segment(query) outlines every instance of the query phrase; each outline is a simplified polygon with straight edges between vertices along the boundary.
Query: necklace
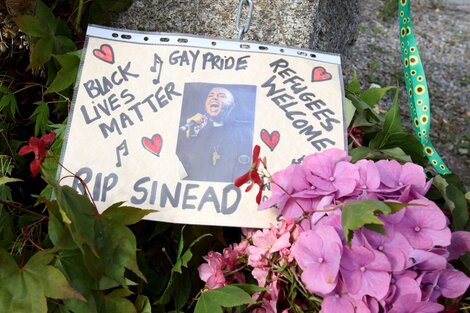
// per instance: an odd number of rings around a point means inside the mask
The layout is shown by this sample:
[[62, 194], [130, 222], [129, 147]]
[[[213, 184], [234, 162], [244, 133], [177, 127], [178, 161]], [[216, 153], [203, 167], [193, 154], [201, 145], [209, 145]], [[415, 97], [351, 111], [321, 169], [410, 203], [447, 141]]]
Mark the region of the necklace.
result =
[[221, 159], [221, 155], [219, 154], [217, 150], [218, 146], [214, 146], [214, 150], [212, 154], [212, 162], [213, 166], [216, 166], [218, 160]]

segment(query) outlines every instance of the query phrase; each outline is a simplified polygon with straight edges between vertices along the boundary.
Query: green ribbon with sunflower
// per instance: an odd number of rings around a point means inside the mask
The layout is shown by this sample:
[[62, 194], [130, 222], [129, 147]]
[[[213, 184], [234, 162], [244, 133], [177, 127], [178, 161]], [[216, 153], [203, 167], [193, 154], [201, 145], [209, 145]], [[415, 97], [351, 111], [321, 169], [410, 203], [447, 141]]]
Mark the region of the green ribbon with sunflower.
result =
[[400, 37], [402, 60], [408, 97], [415, 133], [424, 147], [424, 153], [439, 174], [448, 174], [450, 171], [445, 164], [435, 149], [430, 140], [429, 135], [431, 118], [430, 117], [430, 104], [427, 83], [423, 67], [415, 40], [410, 9], [410, 0], [398, 0], [399, 6], [399, 15]]

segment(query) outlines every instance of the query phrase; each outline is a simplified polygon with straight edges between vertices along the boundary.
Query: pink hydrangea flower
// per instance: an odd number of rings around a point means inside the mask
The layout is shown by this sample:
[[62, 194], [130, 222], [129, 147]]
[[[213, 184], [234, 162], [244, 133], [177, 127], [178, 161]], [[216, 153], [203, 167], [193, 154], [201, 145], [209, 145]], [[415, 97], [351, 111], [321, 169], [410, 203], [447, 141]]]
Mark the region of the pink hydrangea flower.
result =
[[314, 188], [315, 192], [316, 190], [329, 192], [334, 194], [338, 198], [351, 194], [355, 190], [359, 177], [359, 172], [357, 166], [349, 162], [350, 158], [343, 150], [335, 149], [330, 149], [320, 153], [313, 154], [304, 158], [303, 166], [307, 172], [306, 178]]
[[423, 289], [423, 299], [430, 301], [436, 301], [441, 295], [447, 298], [456, 298], [464, 294], [467, 290], [470, 284], [470, 279], [464, 273], [454, 269], [445, 269], [428, 273], [423, 277], [422, 281]]
[[296, 219], [303, 215], [304, 211], [312, 209], [312, 197], [303, 195], [305, 190], [310, 190], [310, 185], [306, 179], [304, 170], [300, 165], [292, 164], [285, 169], [274, 174], [272, 179], [275, 183], [270, 184], [272, 192], [272, 196], [260, 204], [258, 208], [261, 210], [271, 207], [275, 205], [279, 210], [279, 214], [288, 219]]
[[435, 203], [426, 199], [412, 200], [410, 203], [418, 205], [404, 208], [404, 217], [399, 225], [398, 223], [395, 229], [403, 234], [414, 248], [421, 249], [429, 249], [435, 246], [440, 246], [445, 247], [450, 245], [451, 234], [450, 230], [447, 226], [447, 219], [439, 207], [437, 207]]
[[389, 313], [436, 313], [441, 312], [445, 309], [441, 304], [425, 301], [421, 301], [419, 297], [415, 294], [407, 294], [399, 297], [396, 302], [393, 303], [393, 306]]
[[380, 300], [385, 297], [389, 289], [391, 277], [391, 266], [386, 256], [382, 253], [360, 246], [352, 244], [351, 248], [344, 248], [340, 271], [346, 287], [350, 294], [357, 298], [361, 298], [367, 294]]
[[[394, 198], [401, 202], [408, 202], [414, 199], [423, 197], [429, 189], [432, 181], [426, 182], [426, 177], [424, 173], [424, 169], [420, 166], [412, 163], [407, 163], [403, 165], [394, 160], [379, 160], [376, 164], [380, 176], [381, 186], [380, 188], [382, 192], [388, 193], [388, 198], [390, 199]], [[395, 192], [395, 197], [391, 196], [393, 192]]]
[[309, 291], [316, 294], [327, 294], [334, 290], [337, 284], [338, 275], [343, 247], [341, 240], [336, 231], [333, 227], [325, 225], [320, 225], [311, 230], [301, 233], [292, 248], [292, 253], [299, 266], [303, 271], [301, 279]]
[[347, 291], [343, 284], [339, 283], [335, 291], [324, 297], [322, 303], [320, 313], [378, 313], [378, 307], [377, 310], [372, 310], [362, 299], [358, 299], [351, 296]]
[[394, 272], [403, 270], [405, 267], [409, 258], [409, 255], [413, 249], [404, 236], [400, 233], [395, 231], [390, 224], [386, 223], [385, 228], [386, 236], [377, 232], [366, 229], [363, 229], [362, 233], [370, 247], [376, 250], [376, 251], [384, 253], [389, 261]]

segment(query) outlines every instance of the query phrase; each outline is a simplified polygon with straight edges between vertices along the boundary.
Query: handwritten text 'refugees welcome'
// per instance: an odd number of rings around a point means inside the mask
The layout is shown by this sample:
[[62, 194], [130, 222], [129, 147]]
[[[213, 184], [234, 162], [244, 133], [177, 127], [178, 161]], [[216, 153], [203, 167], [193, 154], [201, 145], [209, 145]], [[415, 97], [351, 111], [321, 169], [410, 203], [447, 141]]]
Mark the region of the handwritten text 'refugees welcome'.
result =
[[[327, 136], [334, 128], [334, 124], [341, 124], [339, 120], [335, 118], [336, 113], [328, 107], [325, 102], [310, 91], [303, 78], [297, 75], [297, 72], [290, 67], [288, 61], [281, 58], [269, 64], [272, 69], [273, 75], [260, 86], [266, 89], [266, 96], [279, 108], [284, 111], [285, 116], [291, 121], [293, 127], [297, 130], [299, 134], [306, 136], [307, 140], [318, 152], [330, 146], [334, 146], [335, 142]], [[313, 119], [320, 127], [312, 125], [312, 118], [304, 112], [303, 107], [307, 108]]]
[[[147, 113], [155, 113], [169, 104], [175, 98], [182, 96], [182, 93], [178, 91], [174, 82], [168, 82], [163, 86], [159, 86], [152, 92], [142, 99], [138, 99], [128, 88], [123, 89], [118, 93], [112, 92], [115, 86], [126, 85], [140, 86], [148, 83], [141, 80], [140, 74], [132, 70], [132, 62], [129, 61], [125, 66], [118, 65], [116, 69], [110, 75], [88, 80], [82, 85], [92, 102], [80, 105], [80, 110], [86, 124], [96, 123], [105, 139], [112, 133], [122, 134], [123, 130], [132, 126], [137, 122], [143, 122]], [[168, 64], [173, 66], [190, 67], [193, 73], [197, 67], [203, 70], [226, 71], [231, 70], [238, 71], [247, 69], [249, 55], [236, 58], [231, 56], [218, 55], [211, 52], [202, 53], [198, 50], [175, 50], [169, 55]]]

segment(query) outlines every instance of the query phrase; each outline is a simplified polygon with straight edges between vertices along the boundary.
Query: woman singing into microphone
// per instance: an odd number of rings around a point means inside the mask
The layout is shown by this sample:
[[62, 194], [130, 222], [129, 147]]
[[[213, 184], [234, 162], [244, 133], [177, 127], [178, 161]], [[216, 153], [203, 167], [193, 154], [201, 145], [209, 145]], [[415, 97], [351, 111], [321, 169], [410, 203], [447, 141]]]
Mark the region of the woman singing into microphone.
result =
[[[250, 97], [252, 104], [243, 104], [237, 103], [233, 94], [227, 87], [217, 86], [210, 89], [204, 101], [200, 106], [199, 113], [193, 114], [184, 120], [182, 111], [182, 120], [186, 122], [180, 129], [177, 147], [177, 154], [188, 176], [182, 178], [189, 180], [225, 182], [233, 182], [235, 178], [249, 170], [251, 163], [251, 153], [253, 137], [255, 86], [231, 86], [232, 88], [243, 92], [245, 100]], [[183, 105], [189, 100], [185, 89]], [[210, 84], [201, 84], [208, 88]]]

